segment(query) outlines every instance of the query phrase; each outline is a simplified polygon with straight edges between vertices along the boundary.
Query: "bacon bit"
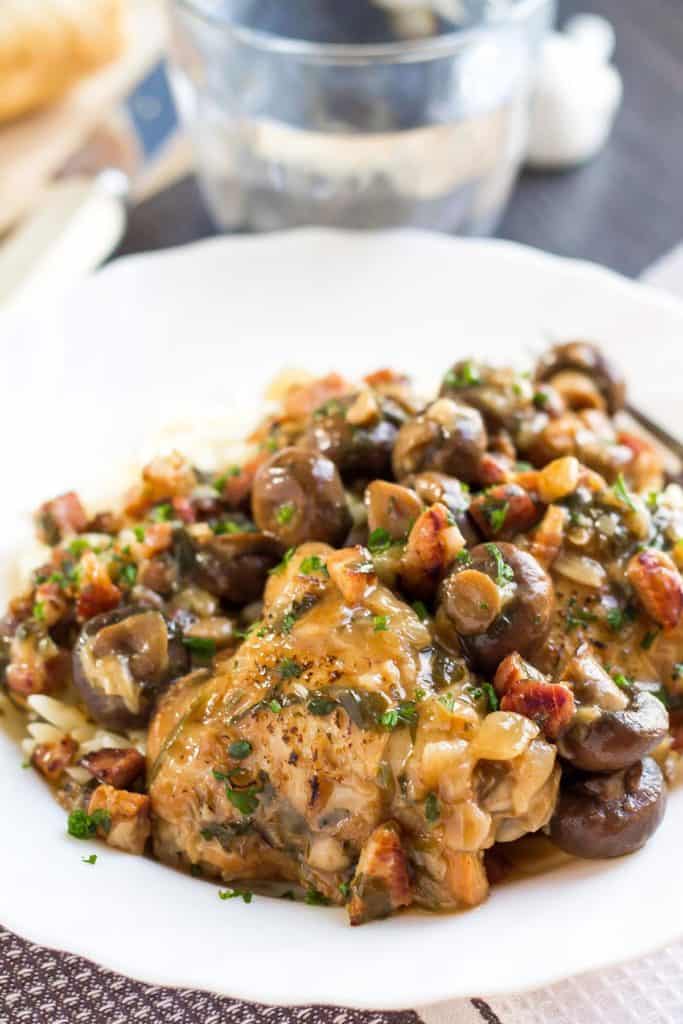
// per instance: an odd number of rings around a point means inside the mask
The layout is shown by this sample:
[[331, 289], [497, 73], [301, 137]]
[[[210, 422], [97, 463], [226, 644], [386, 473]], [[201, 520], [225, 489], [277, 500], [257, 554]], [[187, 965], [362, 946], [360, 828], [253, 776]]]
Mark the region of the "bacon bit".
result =
[[478, 853], [453, 852], [446, 849], [445, 854], [447, 862], [446, 879], [451, 896], [461, 905], [468, 906], [477, 906], [487, 898], [489, 888], [482, 855]]
[[160, 523], [155, 523], [145, 527], [144, 540], [138, 544], [143, 556], [148, 558], [167, 550], [172, 546], [173, 538], [173, 526], [169, 523], [164, 522]]
[[81, 570], [76, 610], [79, 621], [84, 621], [117, 607], [121, 598], [121, 590], [112, 582], [106, 567], [101, 563], [93, 552], [85, 552], [82, 557], [79, 566]]
[[401, 579], [405, 586], [414, 594], [421, 597], [429, 597], [455, 560], [457, 555], [465, 546], [464, 537], [446, 506], [438, 502], [422, 512], [416, 521], [409, 535], [405, 552], [401, 561]]
[[638, 597], [648, 614], [663, 628], [674, 628], [678, 623], [683, 613], [683, 580], [673, 560], [664, 552], [654, 549], [648, 549], [635, 554], [628, 563], [626, 574]]
[[78, 744], [72, 737], [66, 736], [57, 742], [37, 744], [31, 756], [31, 762], [49, 782], [54, 784], [58, 782], [64, 770], [72, 761], [78, 749]]
[[479, 461], [477, 469], [477, 478], [479, 483], [485, 487], [508, 482], [512, 480], [514, 476], [511, 460], [506, 455], [487, 452], [483, 454]]
[[603, 476], [597, 472], [581, 464], [578, 486], [585, 488], [594, 493], [599, 493], [607, 488], [607, 482]]
[[294, 384], [287, 392], [282, 403], [284, 417], [294, 419], [302, 419], [309, 415], [332, 398], [348, 394], [351, 386], [338, 374], [332, 373], [324, 377], [301, 384]]
[[134, 854], [142, 854], [151, 832], [150, 811], [150, 798], [146, 795], [116, 789], [106, 784], [101, 784], [93, 792], [88, 805], [88, 814], [92, 815], [96, 810], [105, 811], [109, 817], [107, 822], [98, 827], [97, 834], [112, 846]]
[[550, 505], [532, 538], [531, 552], [543, 567], [547, 569], [551, 566], [561, 551], [565, 529], [568, 519], [568, 513], [566, 509], [557, 505]]
[[36, 532], [39, 540], [44, 543], [53, 546], [59, 543], [67, 537], [84, 531], [87, 525], [87, 516], [79, 496], [72, 490], [41, 505], [35, 515]]
[[153, 505], [158, 502], [188, 495], [197, 486], [197, 477], [190, 463], [179, 452], [175, 451], [170, 454], [153, 459], [142, 471], [142, 483], [131, 489], [125, 497], [124, 511], [130, 516], [140, 517]]
[[175, 497], [170, 501], [176, 517], [184, 523], [189, 524], [196, 522], [196, 513], [190, 500], [185, 497]]
[[346, 907], [351, 925], [357, 925], [389, 915], [401, 907], [408, 906], [413, 901], [407, 859], [403, 849], [398, 825], [391, 821], [379, 826], [371, 833], [362, 850], [351, 886], [351, 896]]
[[390, 368], [382, 368], [366, 375], [363, 379], [369, 386], [376, 389], [388, 385], [399, 385], [401, 386], [410, 384], [410, 378], [405, 374], [396, 371]]
[[326, 560], [328, 571], [332, 580], [340, 590], [345, 601], [351, 605], [362, 603], [373, 593], [377, 585], [377, 577], [372, 559], [366, 548], [359, 545], [334, 551]]
[[571, 721], [575, 712], [575, 703], [573, 694], [569, 688], [559, 683], [550, 683], [527, 680], [522, 680], [511, 683], [500, 703], [501, 710], [519, 713], [535, 722], [548, 740], [555, 740]]
[[540, 506], [529, 493], [514, 482], [493, 487], [484, 494], [476, 496], [470, 504], [469, 512], [482, 533], [489, 539], [508, 539], [527, 531], [539, 521], [543, 512]]
[[62, 688], [69, 679], [71, 660], [69, 652], [58, 648], [47, 634], [26, 633], [20, 629], [12, 639], [10, 646], [10, 662], [6, 670], [6, 683], [9, 689], [21, 699], [34, 694], [53, 694]]
[[91, 773], [99, 782], [108, 784], [117, 789], [124, 789], [129, 786], [145, 772], [145, 758], [134, 748], [105, 748], [90, 753], [84, 756], [79, 763]]
[[104, 511], [96, 514], [88, 523], [85, 532], [94, 533], [102, 533], [111, 535], [115, 535], [122, 529], [124, 525], [122, 516], [112, 511]]
[[34, 603], [42, 606], [42, 619], [49, 629], [64, 617], [69, 607], [68, 601], [58, 583], [54, 582], [46, 582], [39, 585], [36, 589], [34, 597]]
[[664, 463], [663, 456], [654, 444], [644, 437], [621, 430], [617, 435], [617, 440], [619, 444], [629, 449], [633, 454], [633, 460], [627, 468], [629, 480], [637, 492], [660, 489], [663, 483]]
[[254, 478], [259, 468], [271, 457], [271, 453], [265, 451], [259, 453], [243, 465], [238, 473], [227, 477], [221, 495], [231, 508], [237, 508], [250, 498]]
[[502, 697], [514, 684], [525, 681], [547, 682], [546, 677], [533, 666], [523, 659], [519, 652], [515, 652], [505, 657], [499, 665], [494, 677], [493, 684], [497, 694]]

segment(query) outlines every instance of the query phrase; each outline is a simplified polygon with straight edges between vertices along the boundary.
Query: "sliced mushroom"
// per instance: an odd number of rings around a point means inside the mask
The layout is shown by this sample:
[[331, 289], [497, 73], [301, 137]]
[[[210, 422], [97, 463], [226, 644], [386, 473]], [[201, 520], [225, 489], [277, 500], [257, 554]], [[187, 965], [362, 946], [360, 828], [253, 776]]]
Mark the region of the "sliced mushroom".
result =
[[[485, 672], [494, 672], [505, 657], [515, 651], [527, 658], [534, 657], [547, 639], [554, 609], [553, 587], [549, 576], [532, 555], [508, 543], [478, 545], [471, 551], [469, 561], [457, 566], [442, 584], [437, 617], [437, 628], [447, 644], [459, 643], [474, 666]], [[480, 632], [462, 635], [459, 629], [460, 587], [457, 576], [463, 572], [484, 574], [494, 581], [502, 592], [500, 611], [485, 629]]]
[[668, 713], [660, 700], [652, 694], [644, 690], [634, 689], [629, 705], [624, 709], [600, 711], [597, 715], [584, 715], [579, 711], [570, 727], [558, 741], [558, 747], [562, 756], [576, 767], [586, 771], [599, 772], [613, 772], [633, 765], [655, 749], [667, 734], [669, 725]]
[[149, 717], [154, 699], [169, 682], [185, 673], [187, 666], [187, 655], [181, 642], [170, 634], [167, 624], [160, 612], [128, 606], [89, 620], [84, 626], [73, 651], [73, 675], [75, 684], [94, 719], [106, 727], [119, 731], [143, 726]]
[[586, 377], [597, 387], [605, 400], [608, 412], [612, 414], [624, 407], [625, 399], [625, 382], [621, 375], [596, 345], [583, 341], [573, 341], [568, 343], [560, 344], [548, 350], [540, 359], [536, 369], [536, 380], [541, 381], [548, 381], [552, 383], [557, 376], [568, 371], [573, 371]]
[[393, 469], [398, 479], [427, 470], [440, 472], [471, 482], [477, 479], [479, 461], [487, 446], [487, 435], [481, 415], [477, 410], [447, 398], [440, 398], [425, 410], [423, 414], [407, 422], [398, 433], [393, 454]]
[[338, 545], [344, 541], [352, 522], [340, 476], [334, 462], [322, 455], [293, 447], [279, 451], [260, 468], [254, 480], [252, 495], [253, 518], [260, 529], [277, 537], [286, 549], [308, 541], [320, 541]]
[[415, 491], [406, 486], [376, 479], [367, 486], [365, 493], [365, 500], [368, 518], [368, 528], [371, 533], [378, 529], [384, 529], [392, 540], [404, 540], [424, 508]]
[[606, 775], [577, 775], [574, 779], [563, 782], [556, 810], [550, 824], [550, 835], [555, 844], [571, 855], [592, 859], [612, 858], [633, 852], [644, 845], [661, 823], [666, 805], [666, 789], [661, 770], [653, 759], [648, 758], [621, 771]]

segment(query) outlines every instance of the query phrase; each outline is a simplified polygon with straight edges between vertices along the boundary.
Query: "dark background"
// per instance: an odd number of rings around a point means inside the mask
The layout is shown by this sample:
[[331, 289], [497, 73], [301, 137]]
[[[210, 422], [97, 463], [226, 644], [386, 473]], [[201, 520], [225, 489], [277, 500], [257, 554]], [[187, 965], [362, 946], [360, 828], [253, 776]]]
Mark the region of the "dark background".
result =
[[[497, 235], [564, 255], [595, 260], [634, 277], [683, 238], [683, 0], [560, 0], [560, 24], [571, 14], [589, 10], [608, 17], [615, 26], [617, 38], [616, 62], [624, 78], [625, 96], [615, 129], [606, 149], [589, 165], [561, 175], [524, 172]], [[183, 243], [215, 233], [204, 209], [194, 179], [188, 178], [138, 207], [131, 215], [128, 232], [118, 253], [131, 253]]]

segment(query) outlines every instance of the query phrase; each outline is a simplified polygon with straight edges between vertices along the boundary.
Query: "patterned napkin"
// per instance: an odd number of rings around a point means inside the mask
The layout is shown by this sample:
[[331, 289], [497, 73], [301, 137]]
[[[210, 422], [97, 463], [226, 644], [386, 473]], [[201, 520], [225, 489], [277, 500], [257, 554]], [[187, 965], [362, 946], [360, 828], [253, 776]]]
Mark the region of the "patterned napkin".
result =
[[[0, 928], [0, 1024], [162, 1024], [339, 1024], [550, 1024], [683, 1024], [683, 941], [643, 959], [616, 968], [588, 973], [532, 993], [491, 999], [473, 998], [397, 1013], [357, 1011], [331, 1007], [280, 1008], [259, 1006], [201, 992], [151, 987], [107, 971], [82, 958], [37, 947]], [[644, 281], [683, 297], [683, 245], [657, 262], [643, 277]]]

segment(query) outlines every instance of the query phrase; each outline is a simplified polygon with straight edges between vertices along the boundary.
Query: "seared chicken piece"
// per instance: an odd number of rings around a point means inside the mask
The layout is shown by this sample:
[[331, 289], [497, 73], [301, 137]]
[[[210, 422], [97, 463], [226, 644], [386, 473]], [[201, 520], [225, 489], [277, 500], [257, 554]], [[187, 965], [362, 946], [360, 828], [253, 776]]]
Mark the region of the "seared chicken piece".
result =
[[554, 805], [559, 781], [554, 747], [540, 737], [537, 725], [515, 712], [486, 713], [486, 696], [469, 674], [462, 659], [435, 645], [430, 629], [413, 610], [379, 582], [364, 548], [336, 551], [321, 543], [302, 545], [279, 573], [271, 575], [265, 594], [264, 617], [230, 660], [180, 681], [165, 695], [151, 724], [148, 748], [148, 776], [155, 852], [163, 861], [182, 866], [199, 865], [204, 873], [225, 880], [285, 880], [313, 888], [335, 904], [349, 901], [354, 922], [381, 915], [412, 902], [435, 908], [473, 905], [485, 898], [488, 888], [482, 852], [496, 841], [508, 841], [546, 825]]

